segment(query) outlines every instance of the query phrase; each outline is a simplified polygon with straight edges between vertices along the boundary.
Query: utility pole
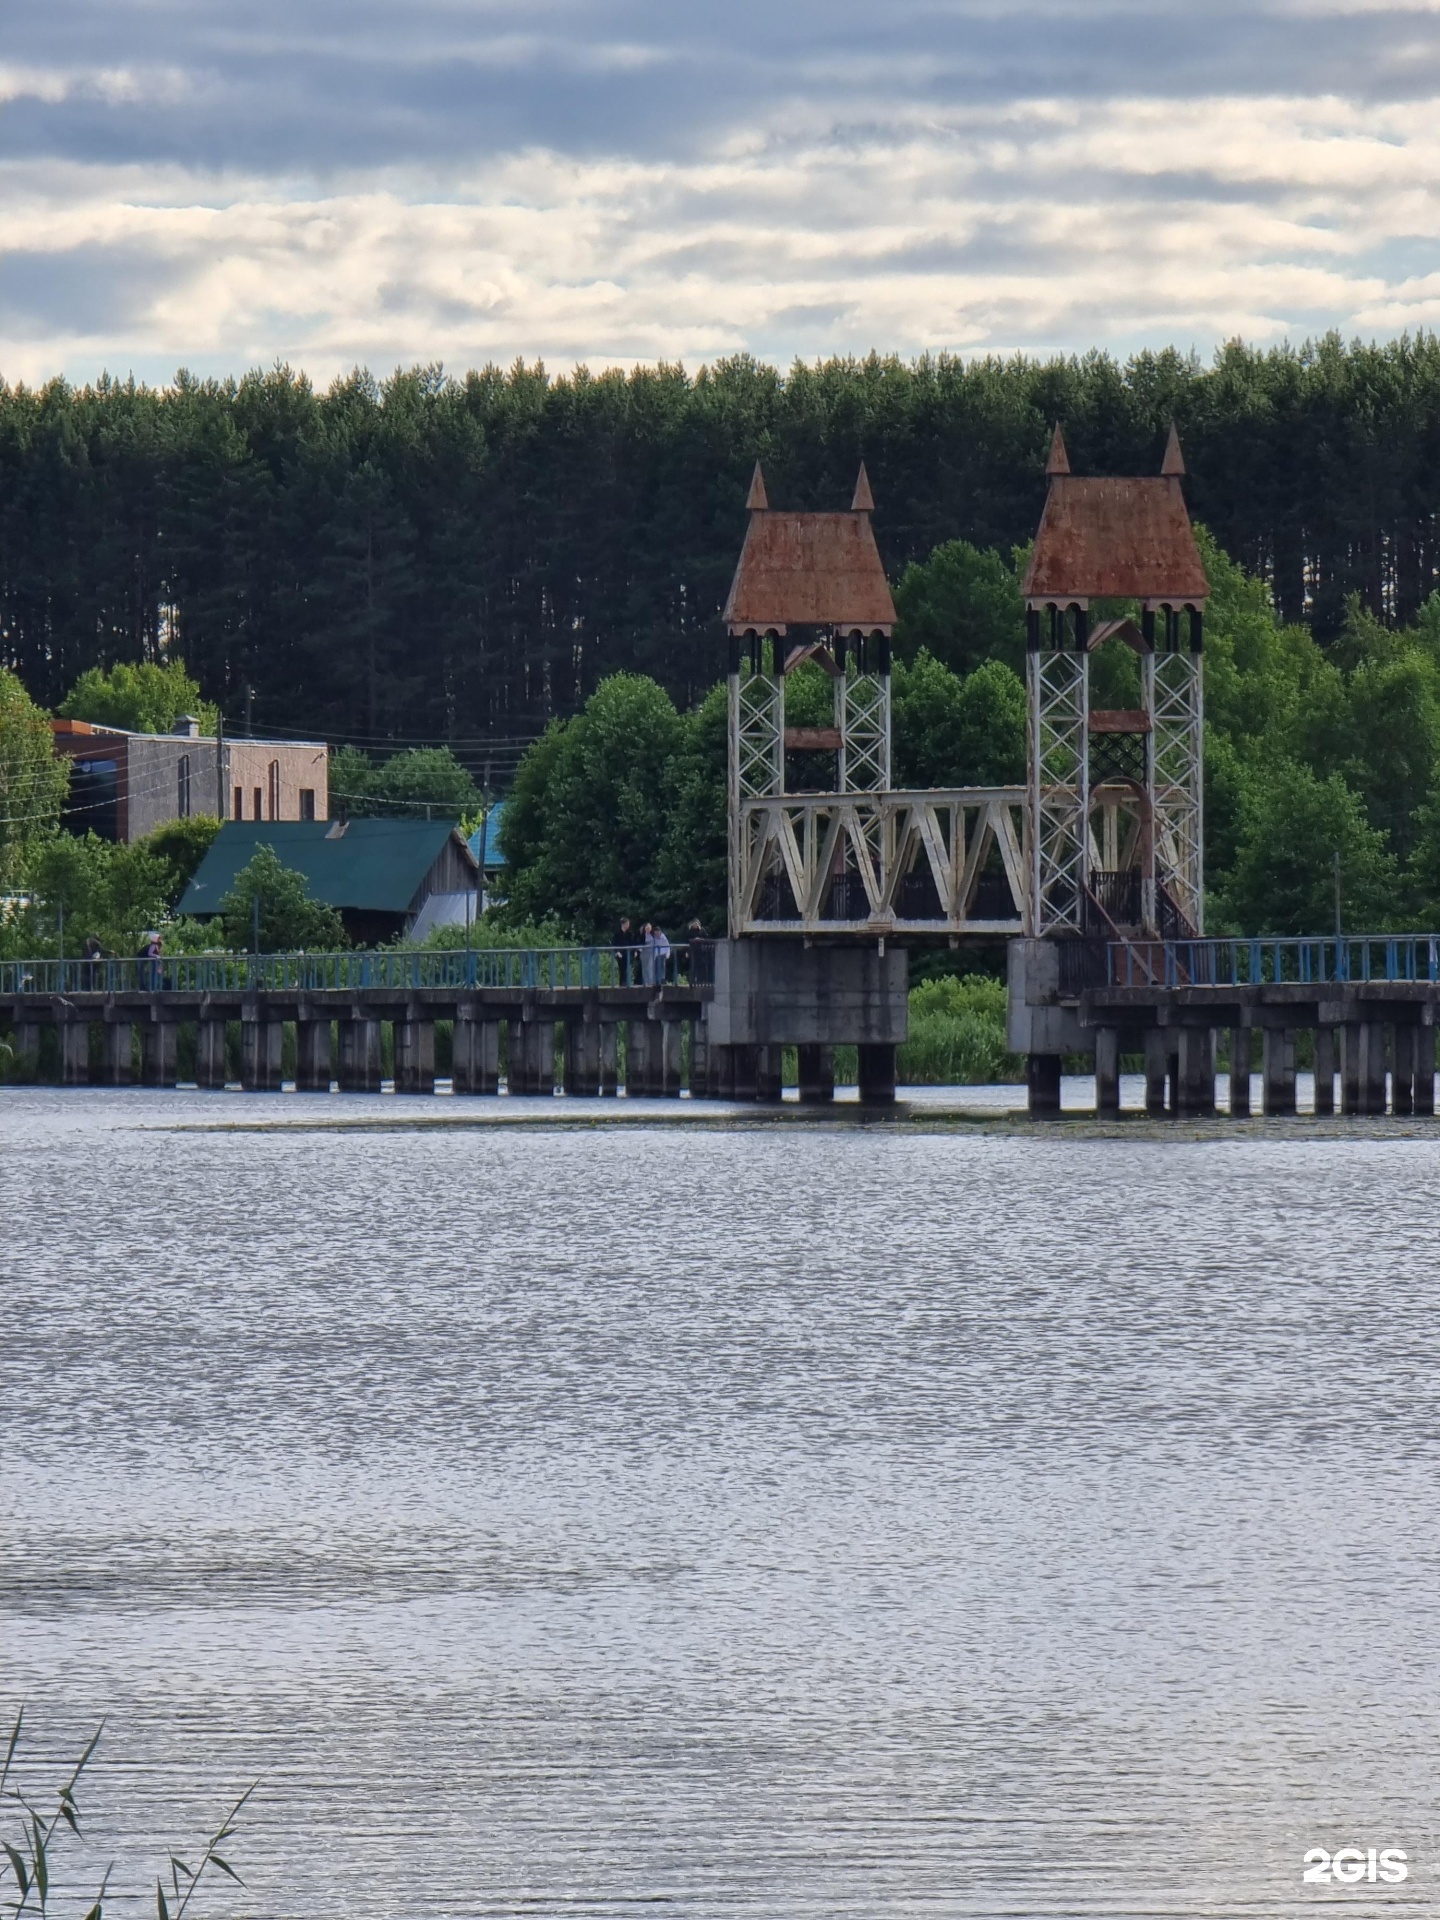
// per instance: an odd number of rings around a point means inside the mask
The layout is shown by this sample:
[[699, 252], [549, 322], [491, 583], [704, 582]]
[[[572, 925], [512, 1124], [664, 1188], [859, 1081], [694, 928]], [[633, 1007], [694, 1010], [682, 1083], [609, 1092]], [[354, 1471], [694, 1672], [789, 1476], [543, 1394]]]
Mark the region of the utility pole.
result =
[[226, 819], [229, 811], [227, 800], [227, 785], [225, 759], [224, 720], [222, 713], [217, 719], [216, 752], [217, 801], [216, 816], [222, 822]]
[[258, 888], [252, 897], [253, 950], [257, 959], [260, 952], [260, 893]]
[[248, 680], [245, 689], [245, 728], [247, 737], [253, 737], [253, 686]]
[[1332, 854], [1334, 897], [1335, 936], [1338, 942], [1342, 937], [1342, 900], [1341, 877], [1341, 855], [1338, 847]]

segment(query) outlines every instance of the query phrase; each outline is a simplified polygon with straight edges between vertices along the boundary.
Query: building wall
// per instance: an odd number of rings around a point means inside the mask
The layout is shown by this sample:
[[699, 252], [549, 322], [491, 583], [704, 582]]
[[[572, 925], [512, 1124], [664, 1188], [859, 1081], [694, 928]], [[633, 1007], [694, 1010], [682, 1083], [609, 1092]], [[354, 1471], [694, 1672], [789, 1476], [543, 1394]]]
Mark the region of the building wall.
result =
[[[227, 742], [227, 794], [222, 816], [229, 819], [296, 820], [313, 816], [304, 810], [303, 794], [311, 794], [314, 819], [329, 818], [328, 749], [322, 744], [290, 744], [243, 740]], [[239, 793], [240, 811], [235, 810], [237, 789]]]
[[[75, 723], [56, 723], [56, 750], [78, 761], [114, 761], [116, 769], [115, 833], [121, 841], [134, 841], [173, 819], [207, 814], [225, 819], [328, 819], [328, 749], [324, 744], [254, 741], [226, 742], [222, 749], [213, 737], [112, 732], [78, 728]], [[78, 831], [100, 823], [77, 814], [71, 822]], [[240, 811], [236, 811], [236, 788], [240, 791]]]
[[139, 839], [159, 826], [182, 816], [215, 815], [220, 811], [217, 744], [215, 740], [168, 735], [126, 735], [127, 775], [122, 792], [121, 837], [129, 842]]

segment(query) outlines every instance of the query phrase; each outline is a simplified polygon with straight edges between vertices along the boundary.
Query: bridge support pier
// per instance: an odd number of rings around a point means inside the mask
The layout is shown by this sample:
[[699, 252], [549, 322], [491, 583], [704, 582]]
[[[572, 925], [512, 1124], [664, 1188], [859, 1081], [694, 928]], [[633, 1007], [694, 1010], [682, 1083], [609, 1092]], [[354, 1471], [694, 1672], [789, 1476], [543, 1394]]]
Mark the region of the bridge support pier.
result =
[[282, 1083], [283, 1022], [265, 1016], [257, 1009], [242, 1009], [241, 1046], [241, 1084], [246, 1091], [279, 1091]]
[[834, 1048], [820, 1045], [802, 1045], [797, 1048], [798, 1064], [799, 1097], [802, 1104], [823, 1104], [833, 1102], [835, 1087]]
[[1393, 1028], [1392, 1111], [1398, 1116], [1409, 1116], [1415, 1112], [1415, 1039], [1416, 1029], [1411, 1026], [1398, 1024]]
[[89, 1084], [89, 1023], [83, 1020], [66, 1020], [59, 1023], [58, 1032], [61, 1060], [61, 1080], [63, 1086], [83, 1086]]
[[1435, 1109], [1435, 1033], [1433, 1025], [1420, 1025], [1415, 1030], [1415, 1073], [1414, 1110], [1416, 1115], [1433, 1116]]
[[396, 1021], [394, 1027], [395, 1089], [400, 1094], [430, 1095], [434, 1093], [435, 1073], [435, 1029], [433, 1020], [419, 1017]]
[[105, 1034], [104, 1078], [107, 1085], [121, 1086], [132, 1084], [134, 1076], [133, 1061], [132, 1023], [126, 1019], [107, 1023]]
[[1334, 1027], [1323, 1026], [1316, 1028], [1314, 1036], [1314, 1111], [1317, 1116], [1329, 1116], [1335, 1113], [1335, 1083], [1336, 1043]]
[[[1056, 1118], [1061, 1113], [1061, 1055], [1049, 1053], [1032, 1053], [1027, 1056], [1026, 1070], [1028, 1109], [1031, 1119]], [[864, 1049], [861, 1049], [861, 1100], [866, 1101], [864, 1079]], [[891, 1048], [892, 1058], [890, 1099], [894, 1099], [893, 1052]]]
[[222, 1020], [202, 1018], [197, 1024], [196, 1073], [197, 1086], [202, 1089], [222, 1090], [226, 1087], [228, 1078], [226, 1023]]
[[1251, 1109], [1252, 1029], [1242, 1026], [1229, 1029], [1229, 1108], [1231, 1116], [1249, 1118]]
[[1121, 1111], [1119, 1029], [1112, 1027], [1097, 1028], [1095, 1035], [1095, 1111], [1098, 1117], [1117, 1117]]
[[499, 1089], [499, 1021], [473, 1018], [468, 1008], [461, 1008], [455, 1021], [452, 1054], [452, 1089], [456, 1095], [495, 1095]]
[[296, 1091], [330, 1093], [333, 1064], [332, 1028], [329, 1018], [303, 1018], [296, 1021]]
[[339, 1050], [338, 1079], [341, 1092], [379, 1093], [382, 1081], [382, 1056], [380, 1021], [362, 1016], [353, 1016], [338, 1022]]
[[22, 1083], [34, 1083], [38, 1081], [40, 1064], [40, 1026], [38, 1022], [20, 1019], [16, 1021], [11, 1030], [11, 1043], [13, 1058], [12, 1074], [16, 1081]]
[[659, 1090], [654, 1083], [657, 1077], [652, 1059], [652, 1033], [656, 1031], [647, 1019], [637, 1019], [626, 1023], [626, 1060], [625, 1085], [628, 1098], [650, 1097]]
[[508, 1091], [512, 1094], [535, 1096], [554, 1096], [554, 1021], [544, 1019], [522, 1019], [510, 1022]]
[[1179, 1029], [1179, 1042], [1176, 1107], [1179, 1117], [1213, 1117], [1215, 1110], [1215, 1086], [1213, 1034], [1209, 1027], [1187, 1027]]
[[[777, 1043], [770, 1043], [757, 1047], [755, 1071], [755, 1099], [762, 1103], [780, 1103], [783, 1098], [783, 1046]], [[892, 1095], [893, 1099], [893, 1072], [892, 1068]], [[862, 1085], [864, 1072], [862, 1065]]]
[[691, 1098], [709, 1097], [712, 1091], [710, 1083], [711, 1064], [707, 1030], [704, 1020], [697, 1017], [690, 1022], [690, 1038], [688, 1084]]
[[177, 1082], [177, 1048], [178, 1028], [172, 1020], [154, 1018], [140, 1027], [141, 1045], [141, 1076], [143, 1085], [159, 1088], [173, 1088]]
[[652, 1057], [658, 1057], [659, 1079], [656, 1091], [661, 1097], [678, 1099], [681, 1093], [683, 1054], [683, 1026], [677, 1018], [654, 1023], [657, 1029], [656, 1039], [652, 1041]]
[[1342, 1073], [1344, 1110], [1347, 1114], [1364, 1115], [1384, 1114], [1386, 1106], [1386, 1066], [1385, 1029], [1379, 1022], [1362, 1021], [1345, 1025], [1343, 1038]]
[[563, 1087], [567, 1097], [598, 1097], [600, 1090], [601, 1064], [601, 1028], [597, 1018], [584, 1017], [568, 1021], [565, 1025], [563, 1047]]
[[1293, 1116], [1296, 1111], [1295, 1037], [1292, 1029], [1266, 1027], [1263, 1034], [1263, 1111], [1266, 1116]]
[[602, 1096], [613, 1097], [618, 1094], [619, 1082], [618, 1060], [619, 1054], [619, 1024], [613, 1021], [602, 1021], [600, 1027], [600, 1072], [599, 1091]]
[[1166, 1114], [1167, 1053], [1168, 1037], [1162, 1028], [1146, 1028], [1144, 1050], [1146, 1090], [1146, 1113], [1149, 1118], [1163, 1118]]

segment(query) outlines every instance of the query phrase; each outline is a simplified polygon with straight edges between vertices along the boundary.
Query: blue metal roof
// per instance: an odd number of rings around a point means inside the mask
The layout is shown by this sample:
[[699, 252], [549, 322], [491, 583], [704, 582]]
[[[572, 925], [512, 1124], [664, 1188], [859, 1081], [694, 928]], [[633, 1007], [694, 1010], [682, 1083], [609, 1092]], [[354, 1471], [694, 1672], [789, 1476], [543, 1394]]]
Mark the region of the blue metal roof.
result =
[[[506, 864], [504, 856], [500, 849], [499, 839], [506, 803], [500, 800], [491, 809], [482, 828], [477, 828], [468, 841], [470, 852], [484, 869], [493, 869]], [[484, 846], [483, 857], [481, 847], [482, 831], [484, 836]]]

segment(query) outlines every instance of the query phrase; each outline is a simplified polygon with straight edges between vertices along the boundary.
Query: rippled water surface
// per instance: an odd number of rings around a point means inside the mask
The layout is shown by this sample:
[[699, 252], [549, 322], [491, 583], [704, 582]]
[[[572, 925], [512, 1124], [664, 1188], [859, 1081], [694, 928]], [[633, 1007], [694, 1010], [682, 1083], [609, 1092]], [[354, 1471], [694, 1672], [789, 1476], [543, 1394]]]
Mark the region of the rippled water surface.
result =
[[[620, 1915], [656, 1905], [681, 1917], [1157, 1914], [1427, 1911], [1435, 1900], [1440, 1739], [1438, 1146], [1397, 1138], [1131, 1139], [739, 1123], [728, 1129], [417, 1126], [418, 1102], [389, 1130], [279, 1125], [212, 1131], [213, 1122], [397, 1112], [389, 1103], [7, 1089], [0, 1096], [0, 1475], [0, 1706], [30, 1702], [38, 1779], [101, 1713], [108, 1723], [87, 1804], [133, 1904], [165, 1841], [193, 1838], [230, 1790], [261, 1782], [234, 1853], [251, 1893], [205, 1911], [280, 1916]], [[1307, 1846], [1404, 1846], [1413, 1878], [1399, 1890], [1301, 1888]]]

